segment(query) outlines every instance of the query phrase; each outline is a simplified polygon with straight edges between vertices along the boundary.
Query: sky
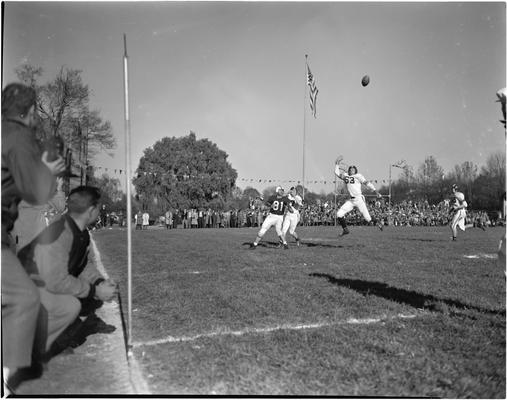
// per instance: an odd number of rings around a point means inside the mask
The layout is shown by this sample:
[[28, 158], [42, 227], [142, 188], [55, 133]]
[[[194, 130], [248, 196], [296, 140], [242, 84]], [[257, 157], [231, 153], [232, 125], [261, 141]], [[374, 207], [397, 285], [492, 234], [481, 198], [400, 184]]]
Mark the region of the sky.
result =
[[[495, 92], [506, 86], [506, 2], [412, 2], [404, 3], [318, 2], [52, 2], [6, 2], [4, 11], [2, 87], [16, 79], [15, 68], [26, 62], [44, 68], [41, 84], [54, 78], [62, 66], [82, 70], [83, 81], [91, 89], [91, 108], [100, 110], [103, 118], [111, 122], [118, 146], [112, 154], [100, 153], [93, 162], [100, 170], [123, 181], [126, 165], [123, 74], [123, 33], [127, 37], [131, 134], [131, 169], [134, 173], [145, 150], [164, 137], [182, 137], [194, 131], [198, 139], [209, 139], [228, 154], [228, 160], [238, 174], [236, 185], [243, 189], [250, 185], [260, 190], [275, 185], [289, 186], [305, 177], [307, 190], [332, 192], [334, 161], [340, 154], [348, 164], [354, 164], [368, 180], [387, 181], [391, 164], [403, 159], [416, 170], [427, 156], [434, 156], [446, 173], [467, 160], [482, 166], [491, 153], [505, 150], [505, 133]], [[318, 88], [316, 119], [311, 115], [306, 82], [305, 54]], [[360, 78], [368, 73], [371, 83], [363, 88]], [[393, 167], [392, 176], [395, 180], [401, 171]]]

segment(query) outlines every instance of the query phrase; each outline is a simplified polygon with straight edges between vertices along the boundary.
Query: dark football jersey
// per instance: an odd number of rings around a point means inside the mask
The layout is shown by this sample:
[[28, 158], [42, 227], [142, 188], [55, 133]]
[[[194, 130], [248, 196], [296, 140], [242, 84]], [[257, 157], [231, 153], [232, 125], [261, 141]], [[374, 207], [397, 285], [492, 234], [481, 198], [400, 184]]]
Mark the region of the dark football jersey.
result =
[[268, 204], [270, 204], [270, 212], [271, 214], [280, 215], [284, 215], [285, 212], [288, 204], [290, 202], [287, 196], [280, 196], [274, 195], [268, 199]]

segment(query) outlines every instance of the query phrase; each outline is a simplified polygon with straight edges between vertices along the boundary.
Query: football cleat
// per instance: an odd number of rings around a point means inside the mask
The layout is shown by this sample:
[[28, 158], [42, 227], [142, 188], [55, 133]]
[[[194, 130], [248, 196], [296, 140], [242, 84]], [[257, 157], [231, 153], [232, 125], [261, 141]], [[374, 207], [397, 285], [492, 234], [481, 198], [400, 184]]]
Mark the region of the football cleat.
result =
[[285, 250], [286, 248], [286, 250], [290, 248], [289, 247], [287, 243], [286, 242], [283, 246]]
[[253, 243], [250, 244], [250, 249], [252, 249], [252, 250], [257, 248], [257, 244]]
[[344, 228], [341, 234], [339, 235], [342, 236], [349, 234], [351, 232], [347, 229], [349, 228]]

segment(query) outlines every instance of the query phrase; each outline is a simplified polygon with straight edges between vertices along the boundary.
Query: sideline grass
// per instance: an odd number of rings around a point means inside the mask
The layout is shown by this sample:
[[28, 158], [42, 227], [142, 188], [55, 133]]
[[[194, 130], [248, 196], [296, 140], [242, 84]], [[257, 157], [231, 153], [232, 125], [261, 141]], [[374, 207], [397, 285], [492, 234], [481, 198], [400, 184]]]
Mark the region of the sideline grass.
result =
[[[501, 228], [485, 231], [470, 229], [460, 235], [458, 242], [450, 242], [448, 228], [388, 228], [383, 233], [371, 227], [352, 227], [352, 234], [338, 239], [336, 227], [299, 228], [303, 243], [300, 248], [275, 249], [275, 234], [269, 231], [261, 247], [249, 251], [247, 244], [255, 238], [257, 229], [150, 230], [133, 232], [133, 341], [137, 344], [134, 350], [153, 394], [301, 395], [505, 398], [505, 275], [488, 256], [495, 253], [502, 232]], [[105, 266], [111, 276], [121, 283], [122, 298], [126, 300], [126, 232], [113, 229], [94, 233]], [[324, 326], [315, 329], [283, 330], [252, 333], [256, 329], [269, 329], [278, 325], [320, 324]], [[186, 337], [204, 335], [194, 340], [147, 345], [142, 343], [169, 337]], [[350, 318], [381, 318], [386, 319], [374, 324], [343, 324]], [[245, 331], [244, 335], [206, 335], [214, 331]], [[400, 314], [418, 315], [411, 319], [390, 318]]]

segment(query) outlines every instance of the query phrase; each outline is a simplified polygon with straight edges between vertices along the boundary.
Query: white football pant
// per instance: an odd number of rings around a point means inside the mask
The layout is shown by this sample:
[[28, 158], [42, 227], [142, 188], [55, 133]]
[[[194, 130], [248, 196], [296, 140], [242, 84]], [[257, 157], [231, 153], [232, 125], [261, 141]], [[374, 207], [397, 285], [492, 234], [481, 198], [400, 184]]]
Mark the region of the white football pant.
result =
[[275, 229], [278, 236], [282, 236], [282, 229], [283, 215], [279, 215], [273, 214], [269, 213], [271, 214], [268, 214], [262, 225], [260, 230], [259, 231], [258, 236], [261, 237], [265, 234], [270, 227], [275, 226]]
[[300, 218], [300, 215], [298, 211], [297, 211], [293, 213], [288, 212], [285, 216], [283, 222], [282, 231], [285, 236], [288, 230], [291, 235], [294, 235], [296, 227], [299, 222]]
[[337, 218], [343, 218], [344, 216], [355, 208], [357, 208], [367, 222], [371, 222], [371, 217], [367, 208], [365, 201], [364, 196], [352, 198], [346, 201], [340, 208], [337, 213]]
[[465, 223], [466, 211], [463, 209], [459, 209], [454, 215], [451, 224], [451, 228], [455, 233], [458, 226], [462, 231], [465, 231]]

